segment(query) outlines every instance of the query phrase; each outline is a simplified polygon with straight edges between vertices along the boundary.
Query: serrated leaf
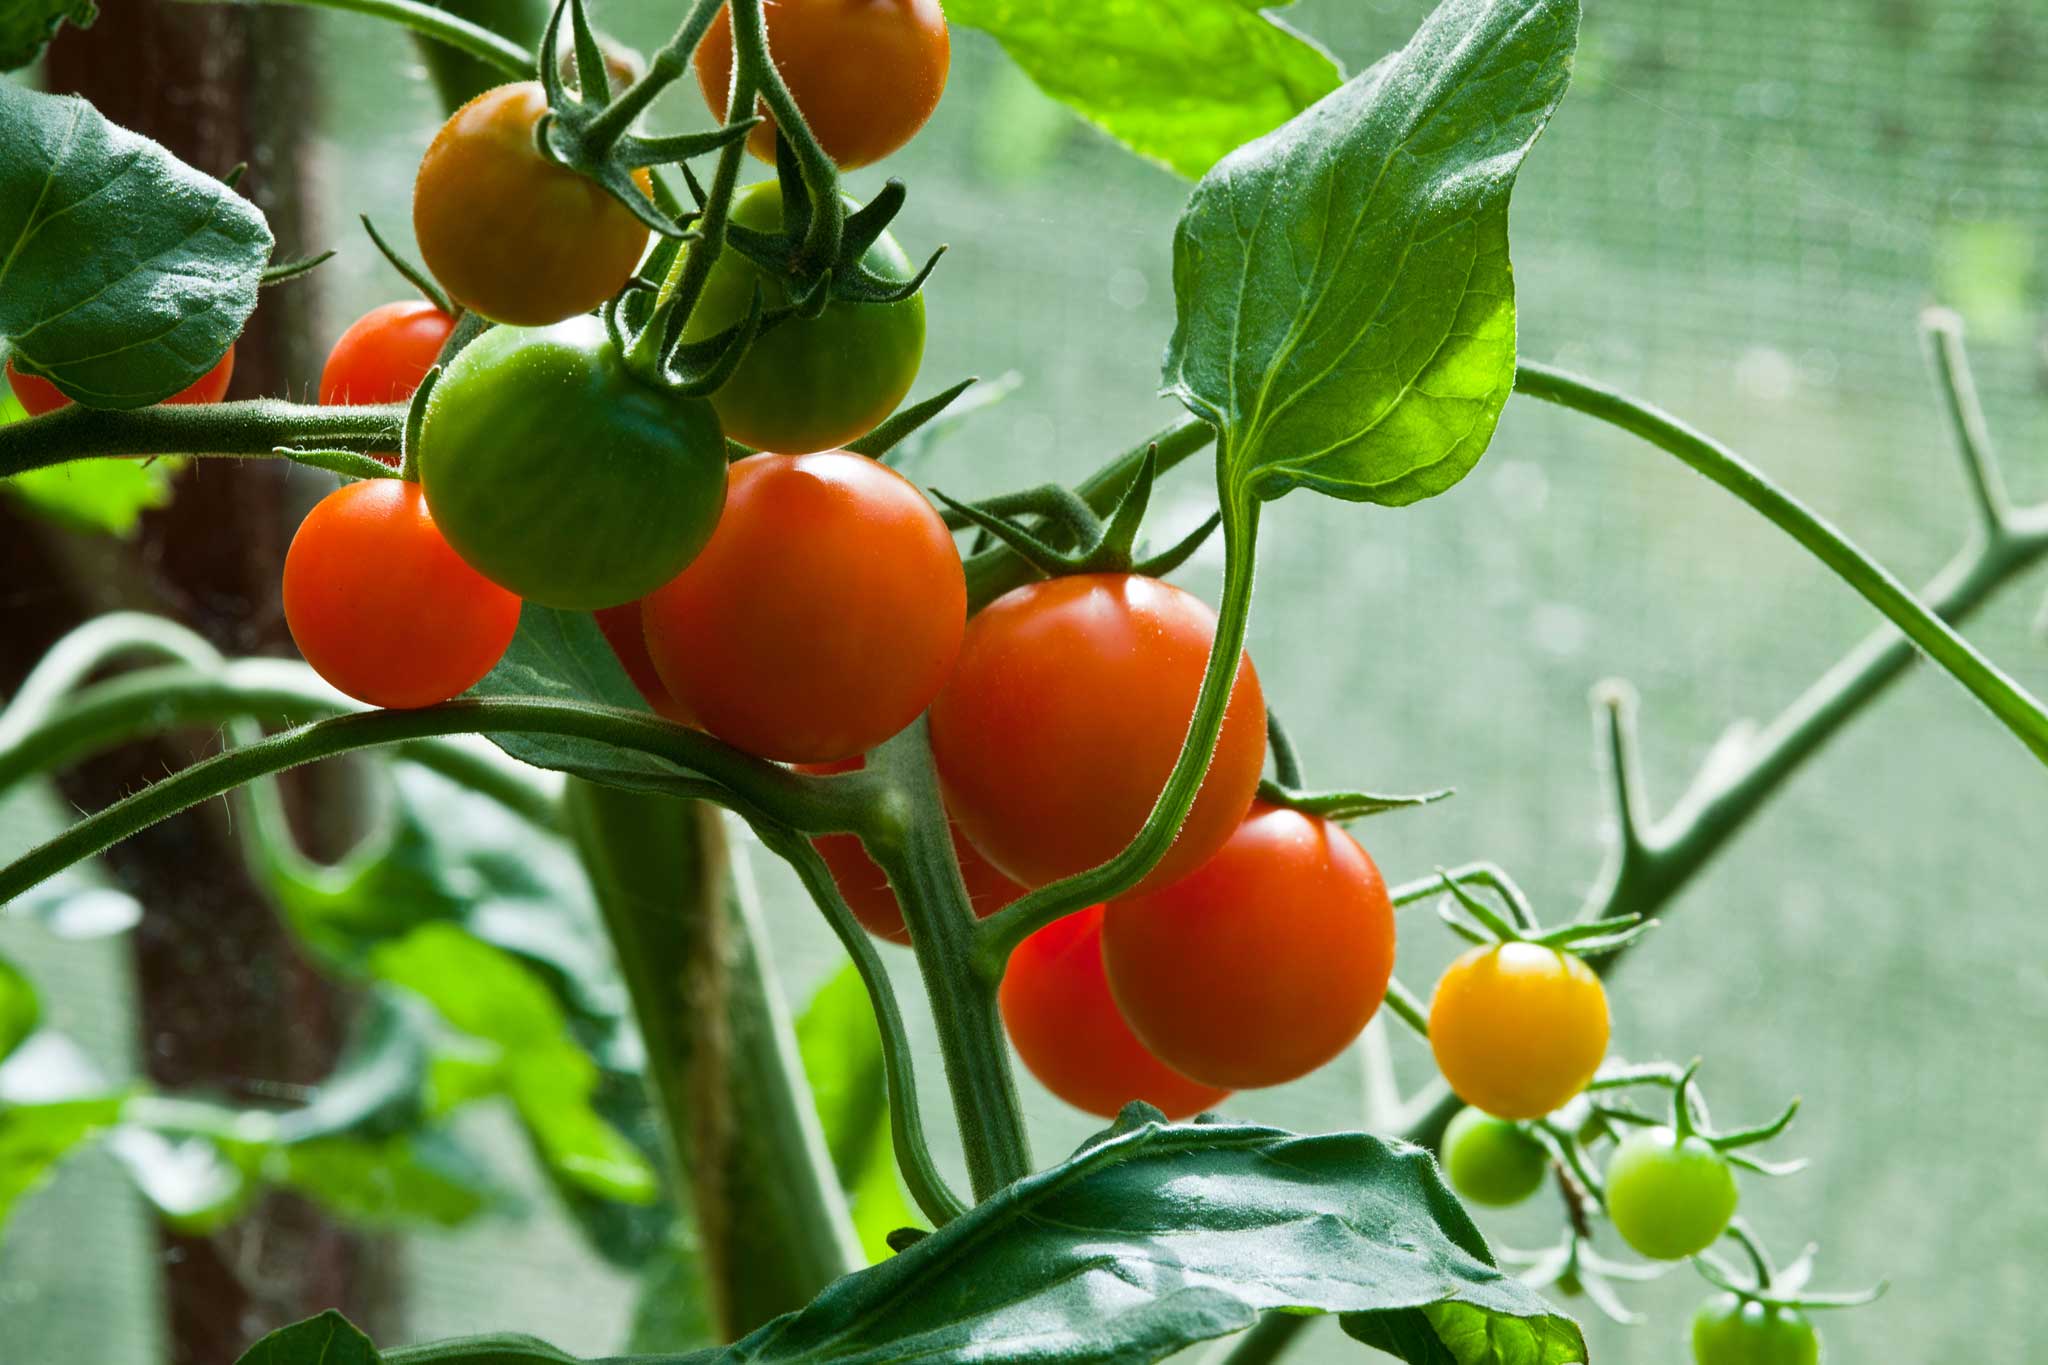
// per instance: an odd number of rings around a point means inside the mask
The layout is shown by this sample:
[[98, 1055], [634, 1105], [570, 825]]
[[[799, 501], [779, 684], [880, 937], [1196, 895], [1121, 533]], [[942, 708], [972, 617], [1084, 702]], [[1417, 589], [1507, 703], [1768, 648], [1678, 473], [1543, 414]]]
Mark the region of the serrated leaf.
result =
[[260, 1339], [238, 1358], [236, 1365], [383, 1365], [383, 1359], [369, 1339], [338, 1312], [330, 1310], [315, 1317], [277, 1330]]
[[[526, 603], [517, 634], [499, 664], [473, 690], [479, 697], [533, 697], [590, 701], [632, 709], [649, 709], [589, 613], [562, 611]], [[651, 755], [566, 736], [511, 734], [488, 737], [507, 753], [536, 766], [572, 773], [608, 785], [645, 790], [664, 790], [663, 780], [685, 775], [684, 770]]]
[[0, 71], [13, 71], [35, 61], [63, 23], [68, 22], [81, 28], [88, 27], [96, 20], [98, 11], [92, 0], [9, 0], [0, 10]]
[[129, 409], [162, 400], [193, 384], [221, 358], [251, 313], [274, 240], [260, 211], [220, 182], [181, 162], [158, 144], [108, 122], [82, 98], [41, 94], [0, 81], [0, 332], [14, 344], [14, 363], [50, 379], [68, 397], [91, 406]]
[[1444, 0], [1407, 45], [1279, 129], [1223, 159], [1196, 187], [1179, 227], [1175, 245], [1176, 327], [1163, 372], [1168, 389], [1222, 432], [1230, 479], [1267, 499], [1302, 486], [1347, 499], [1397, 506], [1444, 491], [1464, 476], [1486, 448], [1515, 376], [1515, 311], [1507, 232], [1508, 200], [1519, 165], [1566, 89], [1578, 25], [1578, 0]]
[[1137, 152], [1191, 178], [1200, 175], [1231, 149], [1278, 126], [1336, 87], [1342, 72], [1330, 53], [1268, 13], [1286, 6], [1266, 0], [1093, 0], [1086, 4], [1046, 4], [1028, 0], [950, 0], [946, 8], [949, 21], [980, 28], [994, 36], [1037, 85]]

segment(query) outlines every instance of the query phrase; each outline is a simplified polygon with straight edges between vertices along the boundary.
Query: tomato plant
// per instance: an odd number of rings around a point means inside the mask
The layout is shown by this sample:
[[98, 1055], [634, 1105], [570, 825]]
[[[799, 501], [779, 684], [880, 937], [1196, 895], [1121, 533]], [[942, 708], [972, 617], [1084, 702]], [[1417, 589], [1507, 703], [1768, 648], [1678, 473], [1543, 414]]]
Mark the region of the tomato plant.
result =
[[[768, 0], [761, 8], [775, 67], [820, 146], [842, 169], [855, 169], [888, 156], [910, 140], [935, 111], [945, 85], [950, 59], [949, 34], [939, 0]], [[733, 74], [734, 50], [730, 13], [721, 9], [695, 54], [695, 70], [704, 96], [714, 115], [725, 112]], [[764, 121], [749, 134], [748, 147], [757, 157], [774, 162], [776, 124], [763, 104]]]
[[437, 523], [460, 555], [486, 577], [528, 600], [559, 607], [597, 610], [640, 598], [684, 569], [712, 535], [725, 494], [725, 449], [716, 417], [705, 402], [647, 385], [629, 371], [598, 319], [585, 317], [538, 329], [499, 327], [488, 332], [456, 356], [429, 397], [419, 444], [420, 477]]
[[[932, 750], [949, 808], [966, 836], [994, 866], [1020, 884], [1036, 887], [1105, 862], [1141, 827], [1181, 747], [1216, 630], [1216, 615], [1195, 596], [1158, 580], [1127, 574], [1071, 576], [1020, 587], [989, 605], [971, 621], [950, 679], [931, 707]], [[1258, 679], [1247, 656], [1236, 674], [1215, 759], [1171, 850], [1138, 887], [1157, 890], [1193, 870], [1221, 849], [1249, 808], [1265, 758], [1264, 709]]]
[[[71, 401], [45, 378], [19, 370], [11, 359], [5, 366], [6, 378], [16, 397], [30, 416], [39, 416], [67, 406]], [[232, 343], [216, 363], [196, 380], [164, 401], [173, 404], [203, 404], [220, 402], [225, 395], [232, 378], [234, 363], [234, 348]]]
[[351, 696], [377, 706], [407, 708], [432, 705], [462, 693], [481, 680], [505, 652], [519, 623], [520, 601], [463, 563], [441, 535], [418, 485], [394, 479], [372, 479], [343, 486], [329, 494], [305, 517], [292, 541], [283, 571], [283, 606], [294, 640], [309, 663], [330, 683]]
[[827, 452], [802, 456], [756, 455], [732, 464], [724, 514], [708, 543], [687, 569], [643, 600], [643, 622], [649, 653], [670, 693], [713, 734], [749, 753], [789, 762], [829, 763], [865, 752], [901, 730], [921, 713], [944, 681], [958, 651], [965, 617], [965, 585], [951, 535], [916, 487], [886, 467], [855, 454]]
[[[818, 317], [794, 316], [760, 337], [712, 399], [730, 437], [758, 449], [782, 453], [811, 453], [840, 446], [865, 434], [895, 410], [916, 379], [924, 348], [925, 312], [921, 293], [899, 301], [883, 303], [828, 302]], [[742, 323], [758, 290], [767, 308], [790, 307], [790, 285], [737, 253], [726, 253], [714, 265], [684, 333], [685, 341], [704, 341]], [[782, 190], [775, 181], [755, 185], [734, 199], [732, 222], [768, 233], [783, 227]], [[864, 268], [888, 280], [909, 279], [912, 266], [900, 246], [884, 231], [859, 259]]]

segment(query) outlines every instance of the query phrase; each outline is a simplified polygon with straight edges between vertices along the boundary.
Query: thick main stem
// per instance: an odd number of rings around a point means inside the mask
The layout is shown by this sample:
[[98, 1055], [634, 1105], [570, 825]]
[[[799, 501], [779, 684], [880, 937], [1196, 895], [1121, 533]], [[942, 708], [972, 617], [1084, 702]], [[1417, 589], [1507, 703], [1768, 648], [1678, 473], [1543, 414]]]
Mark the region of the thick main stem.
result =
[[921, 720], [870, 756], [870, 764], [885, 774], [903, 809], [878, 816], [868, 851], [885, 872], [901, 906], [933, 1014], [974, 1198], [979, 1202], [1031, 1172], [1032, 1164], [1021, 1106], [996, 1001], [995, 979], [975, 968], [975, 919], [957, 862], [929, 750], [926, 724]]

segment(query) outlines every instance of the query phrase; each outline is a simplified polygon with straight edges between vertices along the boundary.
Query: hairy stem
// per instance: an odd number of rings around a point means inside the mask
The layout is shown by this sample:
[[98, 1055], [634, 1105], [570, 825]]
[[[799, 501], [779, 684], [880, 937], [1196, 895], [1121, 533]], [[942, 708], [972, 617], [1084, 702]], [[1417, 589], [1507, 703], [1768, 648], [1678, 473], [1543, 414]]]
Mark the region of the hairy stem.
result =
[[363, 453], [399, 448], [406, 415], [405, 404], [352, 407], [320, 407], [267, 399], [211, 405], [160, 405], [130, 410], [96, 409], [74, 404], [47, 415], [0, 427], [0, 479], [81, 458], [165, 455], [277, 458], [279, 447], [303, 446]]

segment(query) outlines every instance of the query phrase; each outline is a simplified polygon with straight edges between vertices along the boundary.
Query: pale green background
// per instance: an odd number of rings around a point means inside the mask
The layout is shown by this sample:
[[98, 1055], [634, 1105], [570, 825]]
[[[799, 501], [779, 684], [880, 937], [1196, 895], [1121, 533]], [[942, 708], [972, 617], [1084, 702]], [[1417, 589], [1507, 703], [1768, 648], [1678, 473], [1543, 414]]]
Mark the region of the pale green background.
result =
[[[1524, 349], [1643, 392], [1741, 448], [1911, 580], [1933, 571], [1958, 543], [1968, 507], [1913, 331], [1916, 311], [1937, 299], [1965, 309], [1988, 408], [2017, 496], [2048, 497], [2040, 235], [2048, 217], [2048, 13], [2024, 0], [1604, 0], [1590, 7], [1576, 86], [1524, 173], [1512, 220]], [[2048, 869], [2039, 850], [2048, 797], [2039, 767], [1950, 682], [1921, 673], [1858, 723], [1690, 891], [1615, 985], [1618, 1046], [1632, 1056], [1703, 1057], [1721, 1117], [1749, 1121], [1799, 1093], [1808, 1107], [1781, 1152], [1814, 1158], [1805, 1176], [1747, 1186], [1745, 1212], [1783, 1253], [1817, 1237], [1827, 1285], [1893, 1281], [1886, 1302], [1823, 1323], [1835, 1360], [2024, 1360], [2031, 1352], [2027, 1282], [2048, 1257], [2048, 1101], [2035, 1081], [2048, 1037]], [[1361, 829], [1390, 878], [1478, 856], [1509, 866], [1551, 914], [1571, 908], [1597, 868], [1602, 807], [1585, 695], [1596, 679], [1623, 675], [1642, 690], [1652, 792], [1667, 802], [1726, 725], [1772, 714], [1873, 624], [1870, 609], [1752, 514], [1661, 455], [1575, 417], [1515, 400], [1478, 472], [1448, 496], [1398, 514], [1295, 496], [1269, 517], [1251, 648], [1318, 781], [1400, 789], [1456, 784], [1455, 801]], [[928, 293], [932, 335], [924, 392], [965, 374], [1022, 373], [1024, 386], [917, 470], [956, 495], [1082, 472], [1174, 415], [1153, 393], [1171, 315], [1169, 237], [1186, 184], [1129, 156], [1036, 94], [980, 35], [959, 33], [948, 98], [924, 137], [885, 167], [913, 190], [897, 232], [911, 251], [953, 246]], [[0, 1251], [0, 1320], [28, 1362], [152, 1359], [147, 1229], [104, 1158], [93, 1156], [26, 1208]], [[326, 270], [335, 324], [401, 289], [352, 229], [359, 210], [402, 229], [413, 166], [436, 116], [405, 42], [365, 20], [330, 18], [321, 29], [353, 74], [331, 81], [319, 172], [337, 261]], [[579, 1249], [541, 1202], [542, 1216], [406, 1244], [415, 1334], [523, 1327], [587, 1352], [615, 1348], [630, 1291]], [[103, 950], [53, 950], [11, 930], [3, 942], [43, 971], [54, 1017], [117, 1063], [130, 1038]], [[1701, 1282], [1683, 1269], [1628, 1296], [1653, 1322], [1631, 1331], [1588, 1320], [1596, 1361], [1674, 1361]], [[1293, 16], [1359, 69], [1413, 28], [1422, 0], [1307, 0]], [[1358, 1068], [1344, 1062], [1303, 1083], [1236, 1101], [1233, 1112], [1310, 1130], [1358, 1123]], [[2048, 690], [2039, 578], [2001, 597], [1972, 635], [2036, 691]], [[824, 932], [767, 869], [787, 987], [797, 999], [837, 958]], [[1041, 1156], [1058, 1154], [1092, 1126], [1032, 1087], [1027, 1096]], [[1421, 918], [1404, 925], [1403, 977], [1424, 990], [1452, 944]], [[675, 7], [599, 0], [599, 21], [645, 46], [659, 38]], [[1549, 1201], [1482, 1224], [1511, 1246], [1548, 1241], [1558, 1226]], [[1199, 473], [1163, 496], [1162, 536], [1202, 514]], [[1326, 1326], [1297, 1359], [1343, 1361], [1361, 1353]], [[1181, 575], [1213, 596], [1213, 553]], [[1424, 1066], [1404, 1036], [1394, 1046], [1411, 1080]]]

